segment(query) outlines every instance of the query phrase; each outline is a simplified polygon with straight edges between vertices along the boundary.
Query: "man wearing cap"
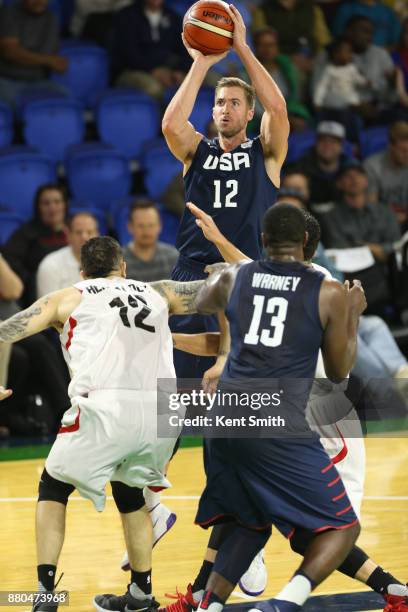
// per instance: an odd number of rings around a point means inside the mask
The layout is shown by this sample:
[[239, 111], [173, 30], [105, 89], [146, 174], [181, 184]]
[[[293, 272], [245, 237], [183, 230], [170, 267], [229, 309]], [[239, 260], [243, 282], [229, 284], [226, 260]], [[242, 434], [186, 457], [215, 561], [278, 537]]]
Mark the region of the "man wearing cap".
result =
[[326, 248], [334, 248], [338, 249], [365, 246], [369, 248], [374, 259], [374, 264], [370, 267], [357, 272], [353, 272], [353, 278], [359, 278], [364, 285], [367, 297], [368, 308], [371, 312], [381, 314], [384, 304], [392, 302], [388, 291], [387, 262], [394, 249], [394, 244], [400, 237], [400, 230], [394, 214], [385, 206], [370, 201], [368, 186], [368, 178], [365, 168], [357, 162], [351, 162], [340, 170], [337, 177], [336, 185], [340, 195], [333, 209], [322, 217], [322, 223], [323, 243]]
[[338, 173], [346, 164], [348, 160], [347, 156], [343, 153], [343, 147], [345, 136], [345, 128], [339, 123], [332, 121], [323, 121], [318, 124], [317, 129], [317, 137], [315, 145], [310, 149], [293, 166], [293, 168], [309, 177], [310, 185], [310, 201], [314, 204], [331, 203], [335, 201], [337, 195], [335, 185], [335, 180]]

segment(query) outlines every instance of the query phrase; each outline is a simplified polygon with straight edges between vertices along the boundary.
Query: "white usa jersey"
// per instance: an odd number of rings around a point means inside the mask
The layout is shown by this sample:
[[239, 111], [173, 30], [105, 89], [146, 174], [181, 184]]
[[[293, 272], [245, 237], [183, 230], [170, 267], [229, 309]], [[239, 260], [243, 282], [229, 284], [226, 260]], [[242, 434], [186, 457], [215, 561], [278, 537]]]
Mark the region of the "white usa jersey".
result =
[[60, 337], [64, 356], [71, 374], [71, 381], [68, 391], [70, 397], [83, 396], [95, 390], [117, 389], [141, 391], [153, 391], [157, 389], [157, 379], [175, 379], [172, 336], [168, 324], [168, 304], [159, 294], [147, 284], [117, 277], [109, 279], [105, 278], [91, 279], [73, 285], [82, 293], [82, 299], [65, 324]]

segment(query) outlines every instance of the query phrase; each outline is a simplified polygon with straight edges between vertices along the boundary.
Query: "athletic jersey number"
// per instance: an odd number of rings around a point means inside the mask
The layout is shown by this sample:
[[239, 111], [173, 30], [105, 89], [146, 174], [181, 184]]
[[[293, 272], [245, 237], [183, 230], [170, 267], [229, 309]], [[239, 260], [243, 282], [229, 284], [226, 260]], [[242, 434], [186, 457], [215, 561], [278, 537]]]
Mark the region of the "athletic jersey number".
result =
[[[230, 190], [225, 196], [225, 207], [237, 207], [237, 202], [231, 201], [238, 193], [238, 182], [235, 178], [230, 180], [226, 181], [226, 188]], [[221, 191], [221, 180], [217, 179], [218, 180], [214, 180], [215, 192], [215, 198], [213, 204], [214, 208], [222, 208]]]
[[[128, 298], [128, 303], [131, 308], [137, 308], [140, 304], [138, 303], [142, 302], [143, 306], [141, 310], [134, 316], [134, 325], [137, 327], [149, 332], [155, 332], [155, 327], [144, 323], [144, 321], [152, 311], [147, 305], [147, 302], [141, 296], [129, 295]], [[128, 308], [120, 297], [116, 297], [108, 304], [112, 308], [119, 308], [119, 314], [124, 326], [130, 328], [131, 326], [128, 316]]]
[[270, 326], [273, 330], [272, 335], [269, 329], [263, 329], [259, 335], [259, 329], [262, 315], [264, 310], [265, 296], [261, 295], [255, 295], [253, 299], [254, 310], [249, 330], [246, 334], [244, 340], [244, 344], [257, 345], [260, 341], [264, 346], [271, 347], [278, 347], [282, 342], [284, 330], [284, 324], [287, 316], [288, 302], [285, 298], [275, 297], [268, 299], [265, 312], [272, 315]]

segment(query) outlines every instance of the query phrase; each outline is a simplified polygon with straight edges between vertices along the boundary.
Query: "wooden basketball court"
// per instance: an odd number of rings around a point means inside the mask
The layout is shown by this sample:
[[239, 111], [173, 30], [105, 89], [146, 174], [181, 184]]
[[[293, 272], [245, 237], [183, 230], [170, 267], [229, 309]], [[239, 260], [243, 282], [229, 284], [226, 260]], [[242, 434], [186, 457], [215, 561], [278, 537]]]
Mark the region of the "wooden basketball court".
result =
[[[366, 440], [367, 462], [366, 497], [363, 505], [362, 532], [359, 543], [373, 559], [403, 582], [408, 581], [408, 438], [372, 437]], [[65, 572], [60, 587], [70, 592], [70, 607], [63, 609], [85, 612], [93, 610], [92, 601], [94, 594], [104, 592], [124, 593], [128, 577], [118, 568], [124, 549], [118, 514], [112, 500], [108, 500], [106, 509], [101, 515], [96, 512], [90, 502], [80, 499], [75, 493], [69, 502], [66, 538], [58, 573]], [[154, 553], [153, 574], [154, 593], [161, 603], [166, 602], [165, 593], [174, 593], [177, 585], [181, 591], [195, 577], [209, 534], [193, 524], [198, 497], [203, 487], [202, 448], [189, 448], [180, 450], [172, 462], [169, 477], [174, 486], [162, 499], [179, 516], [175, 526], [157, 546]], [[0, 559], [0, 591], [36, 590], [36, 572], [34, 518], [38, 482], [45, 460], [0, 461], [0, 537], [2, 553]], [[340, 598], [313, 598], [306, 609], [311, 611], [357, 612], [382, 609], [380, 600], [361, 584], [336, 573], [319, 588], [316, 595], [346, 594]], [[291, 550], [287, 542], [275, 531], [266, 548], [266, 561], [269, 571], [269, 582], [263, 598], [270, 597], [278, 591], [299, 564], [299, 558]], [[247, 604], [249, 599], [237, 590], [231, 602]], [[18, 607], [0, 607], [4, 610], [29, 610], [29, 605]]]

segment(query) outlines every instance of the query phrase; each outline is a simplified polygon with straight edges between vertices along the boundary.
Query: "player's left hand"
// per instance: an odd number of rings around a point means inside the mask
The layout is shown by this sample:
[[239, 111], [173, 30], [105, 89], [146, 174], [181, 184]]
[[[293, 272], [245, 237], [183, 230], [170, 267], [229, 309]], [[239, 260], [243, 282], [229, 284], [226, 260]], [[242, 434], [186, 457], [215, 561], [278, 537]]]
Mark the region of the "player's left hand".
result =
[[218, 357], [218, 358], [215, 364], [204, 373], [202, 381], [202, 387], [205, 392], [213, 394], [216, 392], [218, 384], [219, 379], [223, 371], [226, 361], [226, 357]]
[[230, 16], [234, 23], [233, 42], [233, 48], [238, 52], [247, 46], [246, 39], [246, 27], [242, 16], [238, 10], [233, 4], [228, 4], [227, 10]]

